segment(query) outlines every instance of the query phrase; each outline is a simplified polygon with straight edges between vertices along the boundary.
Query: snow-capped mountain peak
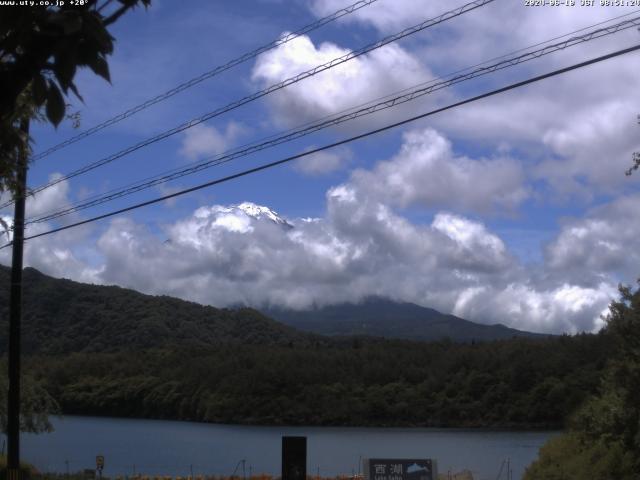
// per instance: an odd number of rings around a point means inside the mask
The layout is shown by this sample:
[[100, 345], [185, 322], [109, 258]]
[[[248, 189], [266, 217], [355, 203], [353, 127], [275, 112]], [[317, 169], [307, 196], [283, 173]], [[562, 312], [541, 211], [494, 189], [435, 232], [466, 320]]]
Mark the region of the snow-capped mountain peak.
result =
[[285, 225], [290, 227], [291, 225], [274, 211], [267, 207], [255, 204], [251, 202], [243, 202], [235, 207], [243, 211], [246, 215], [256, 219], [261, 219], [259, 218], [265, 217], [278, 224]]

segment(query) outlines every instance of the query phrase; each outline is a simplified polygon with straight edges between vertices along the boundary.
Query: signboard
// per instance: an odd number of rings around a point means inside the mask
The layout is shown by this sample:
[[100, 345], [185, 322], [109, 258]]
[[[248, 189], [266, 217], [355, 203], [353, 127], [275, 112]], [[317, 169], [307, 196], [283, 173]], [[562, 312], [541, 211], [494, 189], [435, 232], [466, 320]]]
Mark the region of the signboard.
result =
[[437, 480], [437, 464], [435, 460], [429, 459], [365, 459], [364, 464], [365, 476], [367, 480]]
[[100, 455], [96, 456], [96, 466], [97, 470], [102, 470], [104, 467], [104, 456]]

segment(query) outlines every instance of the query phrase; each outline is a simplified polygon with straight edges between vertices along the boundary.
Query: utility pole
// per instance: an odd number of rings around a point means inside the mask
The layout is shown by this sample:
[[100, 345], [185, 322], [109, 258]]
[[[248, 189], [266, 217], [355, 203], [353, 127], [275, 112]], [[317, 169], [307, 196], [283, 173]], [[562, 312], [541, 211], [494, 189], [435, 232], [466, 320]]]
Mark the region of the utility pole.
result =
[[21, 120], [20, 129], [25, 138], [26, 147], [18, 156], [13, 230], [11, 284], [10, 289], [9, 339], [8, 358], [8, 373], [9, 381], [7, 413], [8, 411], [7, 433], [8, 446], [7, 453], [7, 480], [20, 480], [20, 373], [21, 320], [22, 314], [22, 278], [25, 208], [27, 167], [27, 152], [29, 132], [29, 118]]

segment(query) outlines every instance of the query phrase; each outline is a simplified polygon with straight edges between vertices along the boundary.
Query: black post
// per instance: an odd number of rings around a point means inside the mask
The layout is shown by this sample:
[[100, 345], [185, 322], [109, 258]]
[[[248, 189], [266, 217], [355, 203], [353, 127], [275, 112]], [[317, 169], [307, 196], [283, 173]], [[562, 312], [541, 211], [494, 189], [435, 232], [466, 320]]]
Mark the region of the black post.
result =
[[[18, 162], [13, 231], [11, 283], [10, 290], [9, 338], [8, 359], [8, 377], [9, 375], [7, 438], [8, 442], [7, 457], [7, 480], [18, 480], [20, 476], [20, 446], [19, 442], [20, 418], [20, 361], [22, 301], [22, 277], [25, 209], [27, 165], [26, 153], [19, 155]], [[26, 137], [25, 142], [28, 142], [29, 128], [29, 119], [21, 120], [20, 129]]]
[[307, 441], [306, 437], [290, 436], [282, 436], [282, 480], [306, 480], [307, 476]]

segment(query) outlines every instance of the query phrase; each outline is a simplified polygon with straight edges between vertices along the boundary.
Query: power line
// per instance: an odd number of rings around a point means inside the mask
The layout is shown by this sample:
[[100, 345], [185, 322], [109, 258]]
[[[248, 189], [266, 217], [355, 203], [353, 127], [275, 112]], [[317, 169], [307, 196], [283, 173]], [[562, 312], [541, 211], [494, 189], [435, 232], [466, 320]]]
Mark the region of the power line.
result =
[[[221, 178], [170, 194], [84, 220], [26, 237], [25, 241], [48, 235], [93, 222], [180, 196], [215, 185], [223, 183], [284, 164], [300, 158], [371, 136], [451, 109], [502, 93], [549, 78], [629, 53], [640, 50], [640, 44], [620, 50], [534, 77], [476, 96], [391, 124], [305, 152]], [[12, 241], [0, 247], [0, 249], [10, 246]]]
[[[462, 6], [444, 13], [434, 18], [408, 28], [354, 51], [291, 77], [213, 111], [191, 120], [164, 132], [97, 161], [93, 162], [70, 173], [41, 186], [32, 189], [30, 193], [37, 193], [61, 182], [83, 174], [116, 160], [136, 151], [202, 123], [206, 121], [296, 83], [386, 45], [463, 14], [490, 3], [496, 0], [475, 0]], [[0, 205], [0, 210], [13, 203], [12, 200]]]
[[[639, 9], [593, 24], [588, 25], [579, 29], [548, 39], [544, 41], [503, 54], [455, 71], [438, 77], [425, 83], [419, 85], [426, 85], [438, 80], [445, 79], [481, 66], [497, 60], [503, 59], [521, 52], [524, 52], [533, 48], [550, 43], [550, 42], [571, 36], [594, 27], [606, 24], [638, 13], [640, 9]], [[395, 92], [391, 94], [385, 95], [360, 105], [344, 110], [338, 113], [343, 113], [372, 103], [376, 101], [390, 98], [398, 94], [410, 91], [417, 86], [413, 86]], [[329, 118], [334, 115], [330, 115], [325, 118]]]
[[578, 37], [571, 38], [563, 42], [545, 47], [541, 49], [482, 68], [465, 75], [458, 76], [439, 83], [427, 82], [428, 86], [354, 112], [292, 132], [260, 144], [252, 144], [247, 148], [241, 148], [208, 161], [202, 162], [185, 169], [176, 169], [165, 174], [158, 175], [147, 181], [142, 180], [132, 185], [81, 203], [66, 209], [49, 213], [35, 219], [31, 219], [28, 223], [42, 222], [53, 219], [118, 198], [209, 168], [261, 150], [293, 140], [325, 128], [335, 125], [407, 102], [440, 89], [486, 74], [555, 52], [555, 51], [621, 31], [640, 24], [640, 17], [605, 28], [597, 30]]
[[[173, 175], [184, 170], [180, 168], [176, 168], [151, 177], [142, 179], [122, 187], [88, 197], [81, 202], [77, 202], [70, 208], [63, 210], [49, 210], [45, 215], [26, 223], [34, 223], [48, 220], [50, 215], [56, 214], [54, 218], [70, 213], [104, 203], [180, 177], [174, 177]], [[386, 95], [322, 118], [315, 121], [329, 119], [346, 112], [372, 104], [377, 101], [391, 98], [395, 95], [409, 91], [419, 86], [428, 85], [438, 80], [444, 79], [503, 58], [570, 36], [597, 26], [603, 25], [640, 12], [639, 9], [593, 24], [584, 27], [520, 49], [495, 57], [436, 78], [430, 81]], [[250, 143], [225, 152], [225, 156], [244, 147], [252, 146], [267, 140], [276, 138], [287, 132], [281, 132]], [[195, 171], [188, 171], [185, 175], [201, 170], [200, 164], [207, 168], [218, 165], [217, 159], [213, 161], [200, 162], [191, 168]], [[313, 124], [315, 122], [309, 122], [287, 131], [292, 133], [297, 129]], [[209, 160], [215, 157], [209, 157], [204, 160]]]
[[179, 93], [238, 65], [256, 57], [261, 54], [280, 46], [296, 38], [319, 28], [346, 15], [350, 14], [379, 0], [360, 0], [354, 3], [293, 32], [283, 36], [250, 52], [244, 54], [222, 65], [216, 67], [171, 89], [121, 113], [33, 156], [31, 160], [37, 160], [46, 157], [52, 153], [81, 140], [101, 130], [117, 123], [151, 106], [167, 99]]
[[240, 147], [224, 154], [212, 157], [186, 168], [176, 169], [107, 193], [83, 201], [61, 210], [50, 211], [36, 218], [27, 220], [27, 224], [38, 223], [58, 218], [132, 194], [221, 164], [226, 163], [241, 157], [297, 139], [317, 131], [400, 105], [434, 92], [471, 79], [507, 68], [583, 43], [622, 31], [634, 27], [640, 26], [640, 16], [610, 26], [592, 31], [515, 57], [509, 58], [488, 66], [484, 66], [462, 75], [457, 75], [445, 80], [428, 82], [409, 92], [393, 97], [387, 97], [381, 102], [364, 107], [346, 114], [335, 116], [323, 121], [294, 130], [261, 143], [256, 142], [245, 147]]

